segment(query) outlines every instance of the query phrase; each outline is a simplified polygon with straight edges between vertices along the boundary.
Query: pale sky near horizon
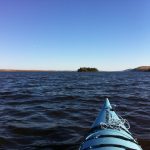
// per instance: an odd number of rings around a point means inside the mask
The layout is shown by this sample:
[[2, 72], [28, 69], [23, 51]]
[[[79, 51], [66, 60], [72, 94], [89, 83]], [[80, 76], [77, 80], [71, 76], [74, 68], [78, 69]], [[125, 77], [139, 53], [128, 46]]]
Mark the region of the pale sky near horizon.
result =
[[116, 70], [122, 70], [130, 68], [134, 68], [143, 65], [150, 65], [150, 0], [26, 0], [22, 1], [18, 0], [0, 0], [0, 69], [32, 69], [65, 70], [75, 70], [81, 67], [95, 67], [101, 70], [111, 71]]

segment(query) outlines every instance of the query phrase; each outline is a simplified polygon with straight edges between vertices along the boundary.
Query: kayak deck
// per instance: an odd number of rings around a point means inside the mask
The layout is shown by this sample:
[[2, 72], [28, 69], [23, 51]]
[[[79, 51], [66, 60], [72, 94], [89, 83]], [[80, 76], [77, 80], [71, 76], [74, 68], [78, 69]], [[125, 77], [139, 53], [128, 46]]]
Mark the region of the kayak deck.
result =
[[98, 115], [98, 116], [92, 126], [90, 131], [89, 131], [88, 135], [83, 142], [80, 147], [80, 150], [142, 150], [142, 149], [129, 131], [130, 126], [127, 120], [124, 119], [118, 116], [112, 108], [108, 99], [106, 99], [106, 100], [102, 108], [102, 109]]

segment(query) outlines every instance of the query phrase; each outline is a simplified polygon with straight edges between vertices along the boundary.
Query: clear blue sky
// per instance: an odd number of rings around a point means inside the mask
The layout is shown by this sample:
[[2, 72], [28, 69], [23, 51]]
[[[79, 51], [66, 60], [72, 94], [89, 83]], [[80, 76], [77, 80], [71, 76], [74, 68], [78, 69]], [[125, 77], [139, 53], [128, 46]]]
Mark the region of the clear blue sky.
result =
[[132, 68], [143, 65], [150, 65], [150, 0], [1, 0], [0, 3], [0, 68], [27, 69], [39, 69], [62, 70], [75, 70], [81, 66], [96, 67], [101, 70], [120, 70], [130, 68]]

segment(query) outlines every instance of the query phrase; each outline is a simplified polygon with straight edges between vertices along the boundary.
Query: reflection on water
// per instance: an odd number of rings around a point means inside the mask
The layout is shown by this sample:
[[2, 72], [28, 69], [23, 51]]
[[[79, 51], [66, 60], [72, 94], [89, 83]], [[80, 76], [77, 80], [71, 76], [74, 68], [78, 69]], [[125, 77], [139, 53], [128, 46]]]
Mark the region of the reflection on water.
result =
[[150, 73], [121, 72], [103, 73], [87, 73], [65, 72], [50, 72], [48, 73], [44, 72], [34, 73], [36, 72], [28, 73], [15, 73], [0, 73], [0, 148], [5, 149], [33, 149], [70, 150], [74, 150], [78, 149], [79, 145], [95, 119], [103, 102], [104, 98], [108, 97], [112, 103], [117, 105], [116, 110], [119, 114], [130, 122], [131, 126], [131, 131], [145, 150], [149, 150], [150, 148], [149, 144], [150, 140], [150, 129], [149, 125], [150, 117]]

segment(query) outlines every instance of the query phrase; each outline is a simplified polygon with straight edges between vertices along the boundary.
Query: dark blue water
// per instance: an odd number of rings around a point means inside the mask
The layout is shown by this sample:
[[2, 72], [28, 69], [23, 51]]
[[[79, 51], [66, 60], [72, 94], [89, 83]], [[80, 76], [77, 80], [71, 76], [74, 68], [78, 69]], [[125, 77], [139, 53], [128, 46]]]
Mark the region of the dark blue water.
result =
[[131, 127], [131, 131], [145, 150], [149, 150], [150, 136], [150, 73], [123, 72], [91, 73], [63, 72], [44, 72], [38, 73], [34, 72], [26, 73], [21, 72], [16, 73], [13, 72], [9, 73], [0, 73], [0, 149], [18, 149], [33, 150], [37, 149], [60, 150], [76, 150], [95, 119], [103, 102], [106, 97], [110, 98], [111, 103], [117, 105], [116, 110], [119, 114], [130, 122]]

